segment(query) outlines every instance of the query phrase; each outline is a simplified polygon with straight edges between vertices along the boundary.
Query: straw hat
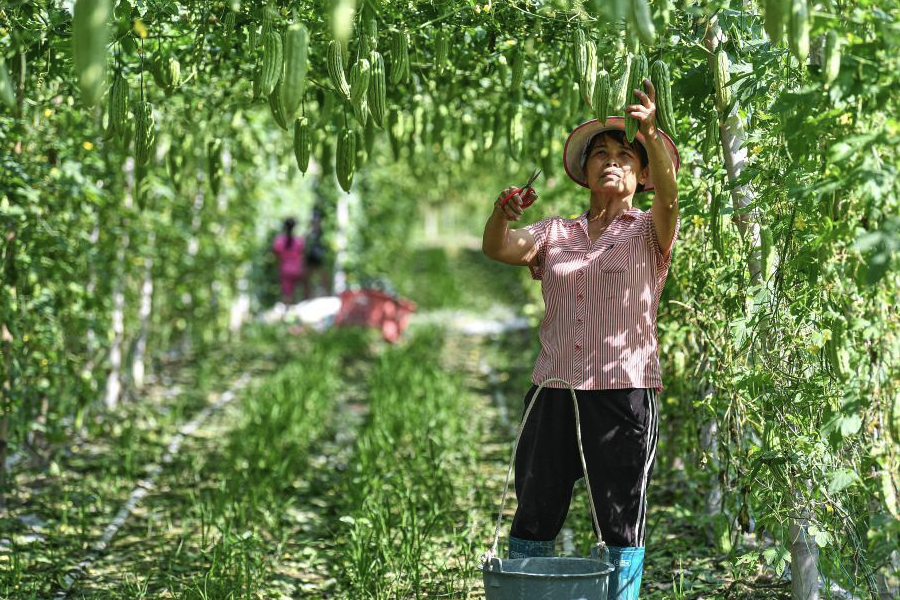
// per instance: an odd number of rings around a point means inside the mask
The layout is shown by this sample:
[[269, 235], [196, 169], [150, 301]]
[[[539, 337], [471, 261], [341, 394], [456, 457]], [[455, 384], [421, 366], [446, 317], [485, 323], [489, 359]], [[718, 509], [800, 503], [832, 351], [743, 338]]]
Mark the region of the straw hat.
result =
[[[621, 116], [611, 116], [602, 124], [596, 119], [592, 119], [581, 124], [570, 133], [564, 149], [564, 164], [566, 172], [576, 183], [583, 187], [589, 187], [583, 169], [583, 157], [588, 144], [597, 134], [606, 131], [617, 130], [624, 131], [625, 125], [625, 119]], [[661, 129], [657, 129], [663, 140], [677, 172], [680, 166], [680, 155], [672, 139]], [[644, 192], [654, 189], [651, 173], [643, 187]], [[635, 140], [646, 148], [642, 134], [638, 131]]]

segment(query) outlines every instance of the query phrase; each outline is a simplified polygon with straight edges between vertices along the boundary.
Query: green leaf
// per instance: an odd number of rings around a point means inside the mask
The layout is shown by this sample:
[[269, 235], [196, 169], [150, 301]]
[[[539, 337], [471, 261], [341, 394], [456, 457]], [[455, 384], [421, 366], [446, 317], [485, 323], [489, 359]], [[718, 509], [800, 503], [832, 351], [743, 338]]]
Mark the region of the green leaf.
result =
[[849, 415], [840, 418], [840, 430], [841, 434], [844, 438], [849, 437], [857, 433], [861, 429], [862, 423], [862, 419], [857, 415]]
[[[828, 486], [828, 490], [829, 494], [835, 494], [845, 489], [859, 480], [859, 478], [855, 471], [848, 469], [841, 469], [831, 474]], [[811, 526], [810, 533], [813, 534]]]
[[784, 572], [785, 565], [790, 562], [790, 555], [787, 549], [782, 546], [772, 546], [764, 551], [762, 555], [766, 563], [774, 567], [779, 576]]
[[741, 349], [744, 345], [748, 331], [747, 326], [747, 322], [745, 318], [738, 318], [731, 322], [732, 338], [736, 349]]
[[845, 142], [838, 142], [831, 147], [830, 152], [830, 158], [831, 162], [840, 162], [844, 160], [854, 152], [854, 148]]

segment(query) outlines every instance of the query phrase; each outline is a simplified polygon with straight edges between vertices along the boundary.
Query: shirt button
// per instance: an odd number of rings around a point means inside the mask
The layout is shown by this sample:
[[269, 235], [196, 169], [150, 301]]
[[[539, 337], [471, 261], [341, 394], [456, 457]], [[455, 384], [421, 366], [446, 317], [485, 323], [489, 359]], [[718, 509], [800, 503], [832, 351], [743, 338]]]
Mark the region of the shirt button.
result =
[[582, 322], [585, 320], [581, 317], [578, 317], [577, 320], [577, 322]]
[[581, 344], [575, 344], [575, 346], [574, 346], [576, 350], [581, 349]]
[[584, 298], [584, 294], [578, 294], [577, 297], [578, 299], [582, 299]]

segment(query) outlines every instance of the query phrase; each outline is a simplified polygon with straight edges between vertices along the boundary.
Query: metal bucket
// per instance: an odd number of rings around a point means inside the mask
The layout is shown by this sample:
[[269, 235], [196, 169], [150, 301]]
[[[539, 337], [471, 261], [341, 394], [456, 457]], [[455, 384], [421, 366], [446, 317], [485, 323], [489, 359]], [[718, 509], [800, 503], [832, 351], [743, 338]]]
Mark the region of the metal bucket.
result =
[[494, 556], [489, 562], [482, 565], [485, 596], [487, 600], [607, 600], [608, 575], [615, 570], [613, 565], [595, 558], [559, 557], [536, 557], [516, 559], [503, 559]]

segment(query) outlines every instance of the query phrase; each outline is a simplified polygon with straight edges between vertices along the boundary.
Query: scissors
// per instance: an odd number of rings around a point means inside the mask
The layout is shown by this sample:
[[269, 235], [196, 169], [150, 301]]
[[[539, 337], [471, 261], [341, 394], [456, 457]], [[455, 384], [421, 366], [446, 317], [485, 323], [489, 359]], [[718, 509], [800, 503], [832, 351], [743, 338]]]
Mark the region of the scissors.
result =
[[522, 207], [526, 208], [530, 206], [534, 203], [535, 197], [527, 195], [527, 190], [532, 189], [532, 184], [541, 173], [542, 172], [540, 168], [536, 168], [532, 173], [525, 186], [518, 188], [513, 188], [511, 192], [506, 196], [503, 199], [500, 203], [501, 206], [505, 205], [511, 198], [517, 194], [521, 194], [523, 202]]

